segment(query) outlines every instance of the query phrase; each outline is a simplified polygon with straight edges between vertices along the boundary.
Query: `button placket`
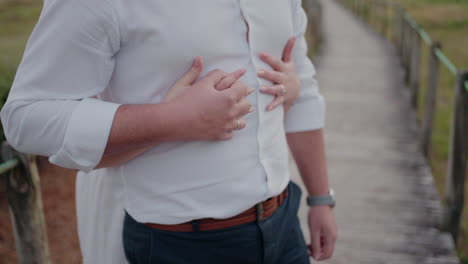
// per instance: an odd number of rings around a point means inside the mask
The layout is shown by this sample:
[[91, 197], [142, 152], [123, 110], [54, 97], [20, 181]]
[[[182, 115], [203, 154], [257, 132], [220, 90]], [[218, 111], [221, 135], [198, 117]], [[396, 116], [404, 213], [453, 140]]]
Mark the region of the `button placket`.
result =
[[[258, 154], [259, 162], [261, 165], [265, 175], [265, 181], [268, 182], [268, 173], [264, 163], [264, 158], [262, 154], [262, 143], [261, 139], [262, 131], [262, 127], [261, 125], [263, 121], [264, 110], [265, 106], [262, 104], [261, 95], [259, 92], [256, 97], [257, 103], [257, 110], [256, 112], [258, 117], [257, 132], [257, 138]], [[247, 27], [247, 41], [249, 49], [250, 59], [252, 64], [256, 71], [260, 70], [259, 69], [258, 65], [255, 59], [256, 54], [253, 54], [253, 50], [252, 46], [254, 45], [254, 41], [252, 37], [252, 32], [256, 29], [254, 29], [249, 21], [249, 16], [247, 10], [245, 6], [245, 0], [239, 0], [239, 6], [241, 10], [242, 17]], [[256, 80], [259, 88], [263, 85], [263, 84], [260, 78], [256, 75]], [[268, 187], [266, 191], [268, 192]]]

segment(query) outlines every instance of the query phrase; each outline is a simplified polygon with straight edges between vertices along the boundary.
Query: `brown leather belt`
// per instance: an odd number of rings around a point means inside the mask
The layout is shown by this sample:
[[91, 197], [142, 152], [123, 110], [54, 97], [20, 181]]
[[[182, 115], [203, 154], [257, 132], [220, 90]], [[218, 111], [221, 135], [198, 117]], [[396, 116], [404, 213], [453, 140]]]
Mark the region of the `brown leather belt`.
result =
[[288, 194], [286, 187], [285, 190], [280, 194], [276, 196], [257, 204], [256, 205], [237, 215], [226, 219], [221, 219], [207, 218], [195, 220], [181, 224], [169, 225], [150, 223], [144, 223], [148, 226], [157, 229], [169, 231], [190, 232], [197, 231], [205, 231], [226, 228], [243, 224], [255, 221], [260, 221], [267, 218], [273, 214], [286, 198]]

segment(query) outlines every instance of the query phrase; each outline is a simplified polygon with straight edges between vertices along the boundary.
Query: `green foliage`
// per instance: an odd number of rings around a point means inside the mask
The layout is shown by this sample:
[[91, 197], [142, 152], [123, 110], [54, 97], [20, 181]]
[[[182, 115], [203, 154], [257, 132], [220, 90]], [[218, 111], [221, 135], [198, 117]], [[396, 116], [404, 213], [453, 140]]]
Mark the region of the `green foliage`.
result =
[[[42, 1], [20, 0], [10, 1], [12, 0], [0, 0], [0, 109], [5, 102], [14, 79], [17, 67], [19, 64], [28, 38], [40, 14], [42, 7]], [[3, 128], [0, 125], [0, 141], [4, 140]]]
[[[14, 78], [15, 71], [13, 67], [6, 67], [4, 68], [0, 66], [0, 108], [3, 106], [6, 101], [8, 94], [10, 88]], [[1, 143], [5, 139], [2, 126], [0, 126], [0, 141]]]

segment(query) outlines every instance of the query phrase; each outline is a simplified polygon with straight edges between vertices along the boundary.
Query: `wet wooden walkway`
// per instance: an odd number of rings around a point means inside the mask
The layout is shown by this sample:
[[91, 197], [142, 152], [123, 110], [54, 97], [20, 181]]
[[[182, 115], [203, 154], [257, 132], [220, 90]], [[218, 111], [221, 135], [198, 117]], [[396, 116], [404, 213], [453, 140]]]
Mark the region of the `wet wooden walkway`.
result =
[[[339, 227], [339, 237], [333, 259], [321, 263], [340, 264], [410, 264], [447, 264], [458, 263], [453, 248], [453, 242], [447, 234], [442, 234], [435, 228], [440, 216], [440, 204], [428, 169], [418, 149], [414, 115], [409, 106], [409, 97], [404, 88], [402, 71], [394, 48], [334, 0], [322, 0], [323, 10], [324, 41], [321, 53], [316, 63], [321, 90], [327, 101], [326, 138], [330, 182], [337, 194], [337, 205], [335, 213]], [[305, 233], [308, 238], [306, 218], [307, 207], [302, 205], [300, 215]], [[294, 168], [293, 179], [300, 182], [296, 169]]]

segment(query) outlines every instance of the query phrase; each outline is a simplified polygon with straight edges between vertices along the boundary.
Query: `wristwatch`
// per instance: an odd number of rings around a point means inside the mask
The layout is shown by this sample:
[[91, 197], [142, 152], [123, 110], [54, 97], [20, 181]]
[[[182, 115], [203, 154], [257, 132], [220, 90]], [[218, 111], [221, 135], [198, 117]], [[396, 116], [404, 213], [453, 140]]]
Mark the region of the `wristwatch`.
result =
[[330, 188], [329, 190], [329, 194], [328, 195], [316, 196], [308, 196], [307, 199], [307, 205], [309, 206], [324, 205], [328, 205], [332, 208], [334, 208], [336, 203], [335, 195], [334, 194], [334, 190]]

